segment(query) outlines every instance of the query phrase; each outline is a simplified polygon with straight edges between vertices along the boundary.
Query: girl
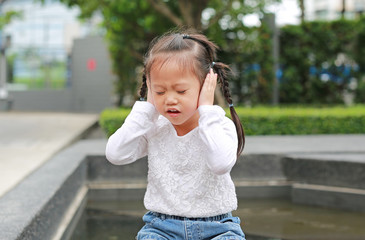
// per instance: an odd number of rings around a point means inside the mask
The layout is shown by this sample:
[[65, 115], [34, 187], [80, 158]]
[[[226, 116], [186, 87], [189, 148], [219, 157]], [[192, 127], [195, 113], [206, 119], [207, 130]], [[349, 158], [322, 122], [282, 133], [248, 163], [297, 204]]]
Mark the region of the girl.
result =
[[[144, 200], [145, 207], [149, 210], [143, 218], [145, 225], [138, 233], [137, 239], [241, 239], [246, 239], [240, 227], [239, 217], [232, 217], [231, 211], [237, 209], [237, 201], [234, 184], [230, 176], [230, 171], [244, 147], [244, 135], [242, 126], [232, 104], [227, 77], [229, 67], [223, 63], [215, 62], [217, 46], [200, 34], [191, 34], [169, 33], [152, 42], [146, 57], [142, 86], [140, 91], [141, 101], [137, 101], [122, 127], [109, 138], [106, 149], [106, 157], [111, 163], [119, 165], [128, 164], [148, 155], [148, 182]], [[221, 85], [223, 93], [229, 105], [233, 121], [226, 117], [224, 111], [221, 107], [213, 105], [217, 78]]]

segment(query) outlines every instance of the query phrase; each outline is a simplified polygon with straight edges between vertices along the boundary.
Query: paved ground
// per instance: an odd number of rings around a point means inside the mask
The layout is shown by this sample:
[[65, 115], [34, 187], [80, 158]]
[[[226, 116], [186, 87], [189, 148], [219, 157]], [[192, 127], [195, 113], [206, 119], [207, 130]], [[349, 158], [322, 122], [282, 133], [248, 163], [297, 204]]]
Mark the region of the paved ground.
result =
[[[365, 134], [334, 134], [330, 135], [307, 135], [285, 136], [249, 136], [246, 140], [246, 146], [244, 152], [250, 154], [292, 154], [299, 153], [310, 154], [321, 153], [322, 157], [325, 152], [329, 155], [335, 155], [344, 154], [349, 155], [350, 153], [355, 154], [359, 153], [360, 155], [365, 153]], [[364, 163], [365, 159], [363, 159]]]
[[25, 177], [40, 166], [47, 160], [59, 151], [78, 139], [83, 133], [97, 122], [98, 118], [98, 114], [83, 114], [61, 113], [22, 113], [12, 112], [8, 113], [0, 112], [0, 197], [12, 188]]

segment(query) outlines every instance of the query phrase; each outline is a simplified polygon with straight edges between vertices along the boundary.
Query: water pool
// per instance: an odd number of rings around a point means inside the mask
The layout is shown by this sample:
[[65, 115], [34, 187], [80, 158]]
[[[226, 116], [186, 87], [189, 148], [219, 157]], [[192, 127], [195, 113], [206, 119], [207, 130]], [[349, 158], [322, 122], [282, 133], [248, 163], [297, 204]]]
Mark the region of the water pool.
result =
[[[242, 226], [248, 240], [322, 240], [326, 239], [333, 240], [339, 239], [344, 240], [361, 240], [365, 239], [365, 213], [360, 213], [329, 209], [299, 205], [284, 199], [239, 199], [239, 209], [233, 213], [241, 218]], [[146, 211], [141, 201], [89, 201], [86, 206], [84, 212], [74, 230], [71, 240], [98, 240], [102, 239], [111, 240], [133, 239], [138, 231], [143, 225], [141, 218]]]

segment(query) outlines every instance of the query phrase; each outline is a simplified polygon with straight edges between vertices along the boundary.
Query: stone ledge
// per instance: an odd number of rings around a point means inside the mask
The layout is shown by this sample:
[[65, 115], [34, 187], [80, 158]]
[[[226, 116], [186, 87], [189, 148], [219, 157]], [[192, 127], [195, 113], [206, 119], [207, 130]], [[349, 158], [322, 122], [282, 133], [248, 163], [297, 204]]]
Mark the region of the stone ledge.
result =
[[[127, 180], [125, 179], [118, 182], [94, 182], [88, 183], [88, 199], [92, 201], [111, 200], [143, 200], [143, 199], [147, 184], [145, 181], [140, 181], [131, 179]], [[238, 198], [290, 198], [291, 190], [291, 183], [288, 182], [282, 179], [278, 180], [270, 180], [262, 179], [261, 181], [257, 180], [249, 180], [235, 179], [236, 192]]]
[[81, 141], [63, 150], [27, 177], [14, 188], [6, 194], [0, 198], [0, 239], [8, 240], [23, 239], [32, 239], [36, 240], [41, 239], [54, 239], [56, 233], [65, 216], [65, 213], [79, 191], [86, 184], [87, 171], [86, 158], [87, 154], [92, 154], [103, 155], [105, 147], [100, 145], [103, 142], [97, 141]]
[[365, 190], [356, 189], [350, 188], [336, 187], [324, 186], [305, 184], [293, 184], [292, 189], [292, 193], [291, 197], [293, 202], [295, 203], [325, 207], [333, 208], [352, 211], [365, 212]]
[[[0, 199], [0, 239], [54, 239], [56, 233], [66, 217], [65, 212], [73, 201], [78, 192], [87, 184], [91, 186], [107, 182], [118, 182], [132, 179], [141, 181], [141, 177], [145, 179], [147, 170], [146, 161], [138, 161], [134, 164], [121, 167], [113, 166], [106, 161], [104, 154], [106, 140], [83, 140], [62, 151], [29, 176], [16, 187]], [[362, 169], [365, 165], [359, 161], [323, 160], [306, 158], [304, 153], [302, 157], [288, 156], [283, 160], [284, 155], [266, 154], [250, 154], [240, 159], [232, 171], [232, 176], [237, 182], [237, 196], [242, 197], [260, 198], [277, 197], [292, 197], [294, 202], [309, 204], [323, 204], [320, 206], [339, 208], [358, 211], [365, 211], [364, 203], [365, 196], [359, 187], [363, 187], [362, 183], [358, 183], [352, 187], [353, 191], [347, 191], [348, 185], [343, 188], [321, 188], [322, 184], [309, 182], [311, 177], [307, 172], [320, 168], [315, 164], [327, 164], [331, 166], [335, 164], [349, 164], [350, 168], [346, 168], [336, 165], [336, 173], [343, 174], [343, 169], [348, 174], [353, 174], [347, 184], [364, 178], [363, 170], [350, 172], [349, 169]], [[131, 186], [122, 191], [116, 187], [106, 194], [108, 188], [104, 186], [104, 188], [90, 187], [88, 195], [91, 199], [113, 197], [137, 196], [141, 198], [145, 190], [141, 187]], [[333, 180], [326, 180], [327, 184], [331, 184], [337, 179], [331, 178]], [[298, 170], [307, 171], [303, 174]]]
[[365, 153], [351, 154], [339, 154], [341, 153], [331, 154], [326, 153], [322, 154], [312, 154], [290, 155], [283, 158], [284, 173], [288, 180], [299, 183], [308, 184], [331, 186], [352, 188], [365, 189]]

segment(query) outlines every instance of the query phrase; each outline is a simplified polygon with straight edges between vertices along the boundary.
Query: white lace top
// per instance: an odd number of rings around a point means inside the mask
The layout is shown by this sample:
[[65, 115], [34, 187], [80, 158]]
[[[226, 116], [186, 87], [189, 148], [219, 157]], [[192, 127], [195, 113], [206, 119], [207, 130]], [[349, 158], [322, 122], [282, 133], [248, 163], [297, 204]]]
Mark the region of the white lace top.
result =
[[178, 136], [172, 124], [164, 117], [158, 114], [154, 106], [147, 102], [136, 102], [131, 112], [122, 127], [109, 138], [106, 149], [106, 157], [111, 163], [119, 165], [131, 163], [144, 156], [148, 155], [148, 182], [144, 202], [146, 209], [161, 213], [186, 217], [207, 217], [227, 213], [237, 208], [237, 201], [234, 184], [230, 176], [230, 171], [236, 161], [237, 137], [235, 127], [232, 121], [226, 117], [223, 109], [218, 106], [200, 106], [198, 110], [200, 115], [199, 126], [183, 136]]

